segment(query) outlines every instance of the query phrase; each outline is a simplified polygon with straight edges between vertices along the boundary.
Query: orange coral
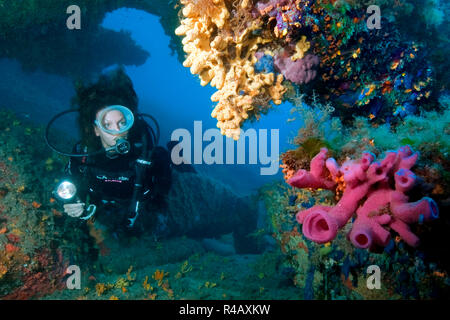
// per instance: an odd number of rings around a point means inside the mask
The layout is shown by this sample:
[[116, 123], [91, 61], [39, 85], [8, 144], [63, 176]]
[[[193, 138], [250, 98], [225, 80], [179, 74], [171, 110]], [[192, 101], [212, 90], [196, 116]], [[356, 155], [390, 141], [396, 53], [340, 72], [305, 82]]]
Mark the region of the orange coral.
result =
[[95, 287], [96, 291], [98, 296], [100, 296], [105, 292], [115, 287], [114, 286], [113, 284], [106, 283], [108, 284], [102, 283], [97, 283]]
[[0, 265], [0, 279], [7, 273], [8, 269], [5, 265], [1, 264]]
[[12, 244], [8, 243], [5, 246], [5, 248], [6, 252], [11, 253], [15, 252], [19, 250], [20, 249]]
[[106, 287], [104, 283], [97, 283], [95, 287], [96, 291], [98, 296], [100, 296], [106, 291]]
[[127, 271], [126, 276], [128, 281], [134, 281], [136, 278], [136, 274], [132, 275], [131, 276], [132, 269], [133, 271], [133, 266], [130, 266], [128, 270]]
[[144, 281], [142, 285], [143, 285], [143, 288], [147, 291], [154, 289], [152, 287], [148, 282], [148, 276], [146, 276]]
[[282, 172], [286, 181], [290, 179], [295, 173], [295, 170], [289, 168], [287, 164], [282, 164], [281, 163], [280, 168], [282, 168]]
[[436, 271], [432, 274], [437, 277], [444, 278], [446, 277], [446, 274], [447, 273], [443, 272]]
[[157, 269], [153, 275], [152, 276], [153, 279], [157, 281], [158, 281], [158, 284], [160, 287], [163, 280], [163, 278], [169, 274], [168, 272], [164, 272], [162, 269], [161, 271]]
[[338, 176], [340, 177], [336, 177], [335, 182], [336, 180], [337, 185], [335, 193], [335, 199], [338, 200], [340, 199], [345, 190], [346, 185], [343, 176]]
[[41, 206], [41, 204], [35, 201], [32, 202], [32, 207], [36, 209], [40, 208]]
[[62, 217], [62, 212], [59, 211], [53, 208], [52, 211], [53, 215], [56, 217]]
[[162, 283], [161, 287], [167, 294], [169, 298], [173, 298], [174, 294], [172, 289], [170, 288], [168, 279], [164, 279], [166, 280]]
[[355, 287], [353, 287], [352, 280], [351, 282], [350, 278], [344, 278], [346, 277], [342, 274], [341, 273], [341, 278], [342, 282], [347, 288], [351, 290], [355, 289]]

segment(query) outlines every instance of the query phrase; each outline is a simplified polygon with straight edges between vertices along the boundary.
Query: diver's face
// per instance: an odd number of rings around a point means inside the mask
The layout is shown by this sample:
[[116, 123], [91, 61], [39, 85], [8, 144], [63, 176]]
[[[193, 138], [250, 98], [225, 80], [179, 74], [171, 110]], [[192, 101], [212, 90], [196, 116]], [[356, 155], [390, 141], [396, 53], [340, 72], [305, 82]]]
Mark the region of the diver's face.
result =
[[[117, 110], [111, 110], [104, 115], [102, 122], [103, 127], [109, 130], [120, 131], [124, 124], [125, 120], [123, 113]], [[119, 138], [127, 139], [128, 135], [128, 131], [118, 134], [111, 134], [104, 131], [95, 124], [94, 128], [96, 136], [100, 137], [102, 145], [106, 149], [115, 146], [116, 142]], [[98, 119], [99, 114], [102, 110], [100, 110], [96, 116]]]

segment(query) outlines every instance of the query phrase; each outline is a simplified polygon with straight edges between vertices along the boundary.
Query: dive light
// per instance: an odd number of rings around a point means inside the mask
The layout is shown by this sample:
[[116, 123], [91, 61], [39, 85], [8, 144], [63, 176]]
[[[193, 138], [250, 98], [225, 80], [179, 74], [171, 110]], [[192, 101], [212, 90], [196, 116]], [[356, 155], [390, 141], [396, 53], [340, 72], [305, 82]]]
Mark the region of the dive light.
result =
[[[69, 180], [62, 180], [57, 186], [53, 193], [58, 200], [64, 203], [68, 203], [79, 202], [79, 199], [76, 197], [77, 193], [77, 189], [75, 184]], [[83, 220], [87, 220], [93, 216], [96, 211], [96, 206], [93, 204], [89, 204], [85, 210], [88, 215], [79, 218]]]
[[55, 195], [60, 201], [65, 202], [70, 202], [74, 199], [75, 195], [76, 197], [77, 189], [74, 183], [73, 183], [69, 180], [62, 180], [57, 186], [54, 192]]

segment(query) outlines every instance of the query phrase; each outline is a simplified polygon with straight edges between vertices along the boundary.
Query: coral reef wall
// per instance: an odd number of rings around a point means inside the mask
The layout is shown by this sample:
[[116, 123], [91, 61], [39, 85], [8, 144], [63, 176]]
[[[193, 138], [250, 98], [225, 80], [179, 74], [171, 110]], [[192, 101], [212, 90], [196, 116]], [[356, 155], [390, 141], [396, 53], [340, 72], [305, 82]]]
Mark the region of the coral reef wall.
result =
[[[450, 226], [448, 213], [450, 202], [450, 163], [449, 158], [450, 124], [448, 96], [442, 95], [438, 105], [442, 112], [433, 111], [417, 116], [408, 115], [394, 130], [388, 124], [376, 125], [367, 117], [354, 117], [353, 126], [344, 126], [340, 120], [331, 116], [334, 110], [331, 104], [321, 104], [313, 95], [312, 103], [307, 107], [299, 95], [291, 120], [301, 122], [298, 134], [292, 141], [296, 148], [281, 154], [283, 172], [288, 183], [301, 189], [293, 188], [286, 184], [267, 186], [262, 192], [268, 211], [273, 232], [287, 258], [288, 263], [296, 272], [295, 280], [297, 285], [305, 290], [305, 297], [373, 299], [404, 298], [436, 298], [448, 295], [450, 266], [445, 247], [447, 231]], [[399, 154], [406, 156], [409, 169], [400, 170], [390, 178], [372, 185], [368, 194], [362, 196], [359, 209], [355, 207], [347, 222], [340, 220], [344, 211], [352, 208], [348, 200], [358, 198], [356, 194], [349, 196], [352, 192], [363, 191], [364, 170], [355, 170], [359, 165], [364, 166], [364, 159], [371, 161], [377, 157], [380, 169]], [[396, 207], [399, 200], [404, 201], [412, 202], [404, 206], [411, 215], [417, 205], [425, 205], [416, 212], [421, 214], [441, 211], [441, 216], [435, 220], [422, 216], [408, 221], [409, 227], [389, 224], [399, 212]], [[367, 289], [364, 276], [368, 265], [376, 265], [380, 267], [385, 277], [383, 281], [384, 289], [376, 293]], [[327, 217], [321, 223], [314, 211], [339, 216], [334, 227], [341, 227], [334, 239], [320, 239], [333, 229], [333, 225], [326, 226]], [[364, 242], [365, 236], [351, 230], [374, 230], [372, 243]], [[399, 192], [387, 202], [378, 197], [395, 187]], [[403, 182], [410, 184], [406, 189], [401, 186]], [[337, 209], [332, 213], [328, 209], [333, 207]], [[336, 160], [327, 156], [328, 151]], [[320, 236], [315, 232], [321, 229]]]
[[[62, 162], [57, 159], [53, 159], [50, 152], [41, 150], [45, 147], [41, 139], [44, 129], [34, 127], [18, 119], [10, 112], [1, 111], [0, 115], [4, 121], [0, 126], [0, 135], [2, 143], [0, 147], [0, 298], [5, 299], [28, 299], [41, 297], [64, 287], [63, 279], [67, 265], [68, 257], [63, 255], [63, 239], [64, 235], [59, 225], [62, 221], [62, 213], [56, 210], [50, 197], [50, 193], [46, 191], [45, 185], [51, 184], [55, 176], [62, 168]], [[40, 145], [42, 149], [35, 148]]]
[[[210, 84], [219, 90], [211, 96], [212, 102], [218, 102], [212, 114], [223, 134], [238, 140], [241, 127], [246, 120], [256, 118], [284, 100], [294, 101], [298, 93], [310, 95], [315, 92], [321, 100], [331, 102], [335, 108], [334, 116], [340, 117], [346, 125], [351, 124], [354, 115], [368, 116], [374, 124], [389, 123], [395, 125], [408, 115], [439, 108], [437, 102], [442, 92], [448, 89], [448, 73], [446, 69], [445, 55], [449, 53], [447, 18], [448, 6], [438, 1], [376, 1], [383, 11], [379, 18], [380, 28], [367, 26], [371, 16], [366, 10], [370, 2], [325, 0], [273, 0], [267, 1], [245, 0], [225, 0], [219, 1], [181, 0], [183, 18], [179, 28], [174, 32], [183, 37], [183, 48], [187, 55], [184, 65], [199, 76], [201, 85]], [[415, 17], [417, 22], [411, 32], [404, 23]], [[425, 9], [432, 13], [434, 18], [423, 14]]]
[[[345, 234], [349, 228], [341, 229], [334, 241], [321, 244], [308, 240], [302, 232], [295, 218], [295, 213], [302, 209], [307, 209], [315, 205], [330, 205], [335, 203], [333, 193], [327, 190], [295, 190], [283, 183], [275, 183], [264, 187], [261, 191], [261, 195], [265, 202], [270, 219], [269, 224], [274, 237], [277, 241], [286, 257], [286, 263], [293, 271], [294, 284], [301, 289], [305, 299], [358, 299], [376, 300], [393, 299], [436, 299], [447, 296], [449, 286], [448, 267], [442, 264], [444, 246], [438, 244], [440, 255], [434, 256], [429, 255], [429, 250], [424, 252], [423, 248], [412, 250], [398, 238], [392, 239], [384, 250], [378, 252], [374, 252], [354, 247], [347, 239]], [[370, 290], [367, 285], [367, 268], [371, 265], [379, 266], [382, 277], [382, 284], [380, 290]], [[433, 228], [436, 232], [438, 223], [434, 223]]]

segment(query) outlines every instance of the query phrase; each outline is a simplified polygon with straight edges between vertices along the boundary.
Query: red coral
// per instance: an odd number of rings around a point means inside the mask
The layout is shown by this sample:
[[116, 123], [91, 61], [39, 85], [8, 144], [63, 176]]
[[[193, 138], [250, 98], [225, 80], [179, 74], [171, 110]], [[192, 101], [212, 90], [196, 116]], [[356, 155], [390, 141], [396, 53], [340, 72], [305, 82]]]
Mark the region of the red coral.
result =
[[7, 243], [5, 246], [5, 248], [6, 252], [11, 253], [15, 252], [19, 250], [19, 248], [10, 243]]
[[25, 300], [42, 297], [52, 293], [57, 290], [61, 290], [65, 288], [65, 284], [63, 279], [67, 265], [64, 261], [61, 251], [57, 250], [53, 253], [47, 248], [40, 251], [35, 255], [34, 259], [36, 263], [33, 269], [24, 269], [24, 275], [22, 278], [23, 285], [6, 296], [1, 298], [5, 300]]
[[12, 243], [19, 243], [20, 241], [20, 237], [12, 233], [10, 233], [7, 235], [7, 239]]

